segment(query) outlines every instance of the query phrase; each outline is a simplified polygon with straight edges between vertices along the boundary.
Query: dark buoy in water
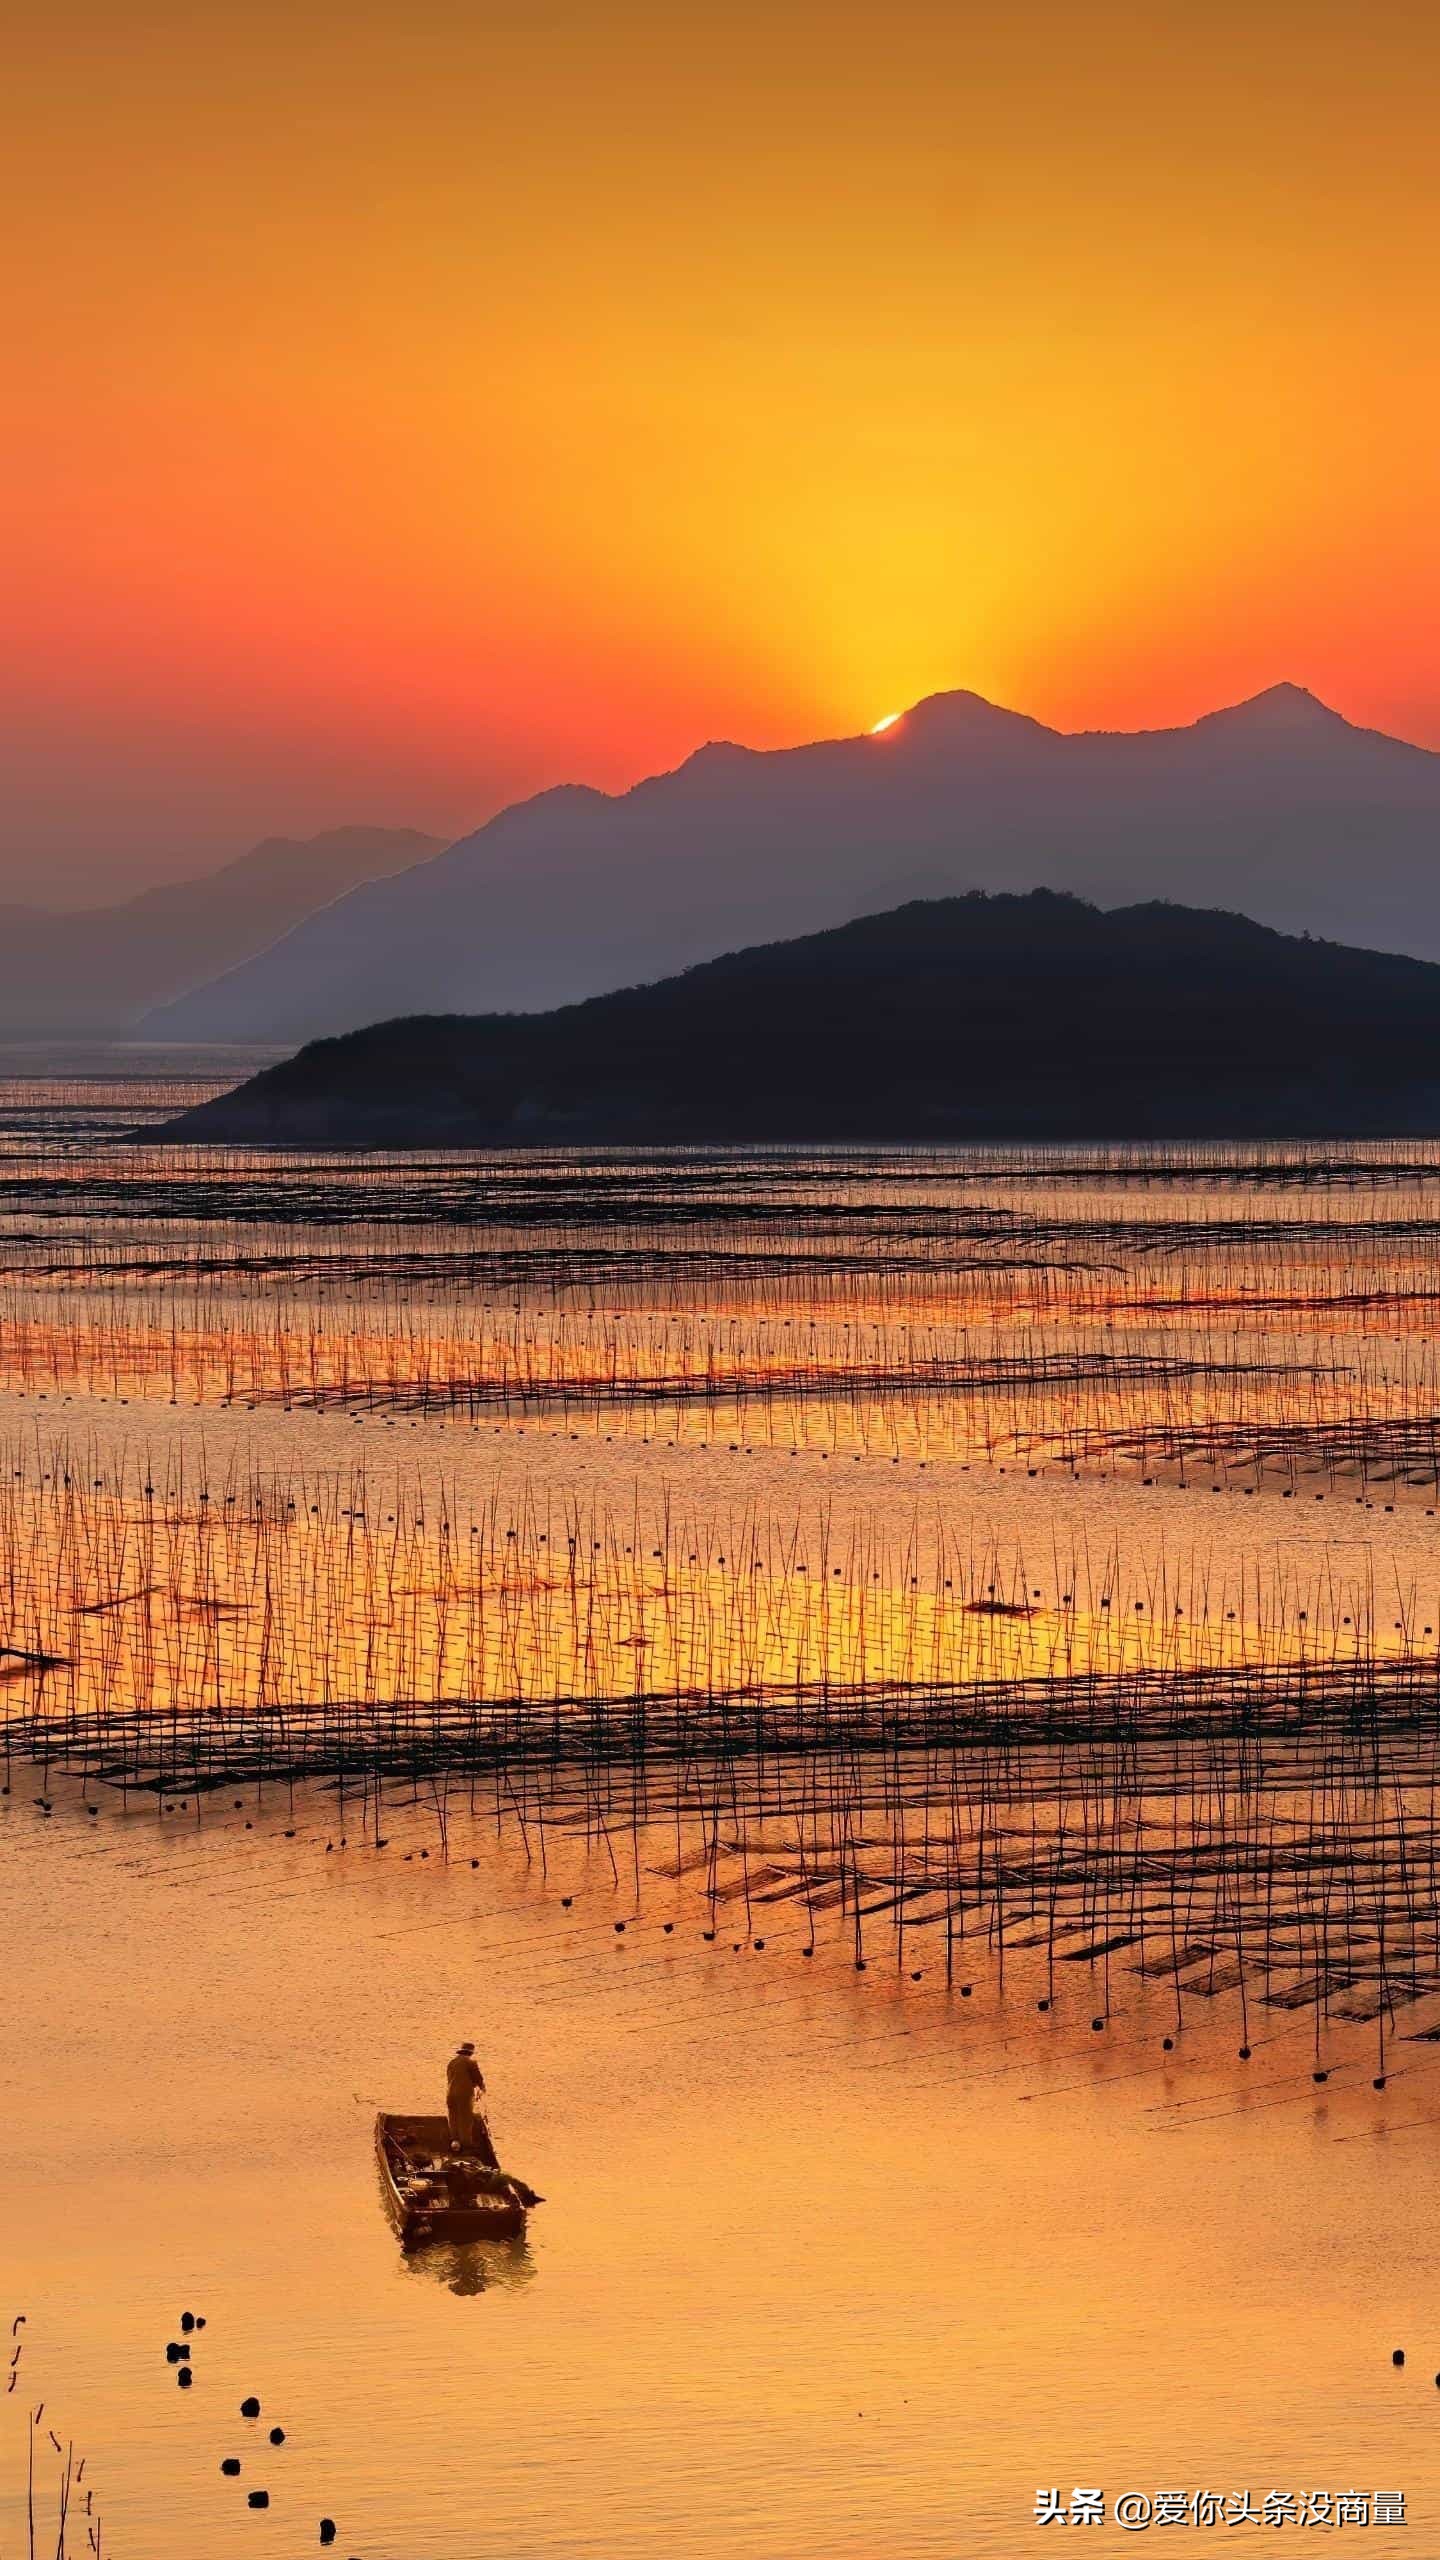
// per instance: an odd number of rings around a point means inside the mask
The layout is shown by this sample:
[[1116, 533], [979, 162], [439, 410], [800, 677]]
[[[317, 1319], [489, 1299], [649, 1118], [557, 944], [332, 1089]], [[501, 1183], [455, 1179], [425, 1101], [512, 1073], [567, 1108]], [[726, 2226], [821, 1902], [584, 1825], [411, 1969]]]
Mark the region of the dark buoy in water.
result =
[[616, 1920], [613, 1925], [616, 1934], [622, 1934], [627, 1926], [625, 1920]]
[[1316, 2069], [1312, 2074], [1313, 2081], [1318, 2085], [1328, 2081], [1328, 2069]]
[[320, 2520], [319, 2531], [319, 2540], [322, 2546], [329, 2547], [336, 2539], [337, 2528], [333, 2519], [326, 2517]]
[[261, 2404], [258, 2398], [252, 2395], [245, 2397], [240, 2406], [240, 2414], [246, 2418], [257, 2418], [261, 2412]]
[[269, 2441], [272, 2446], [281, 2446], [285, 2441], [285, 2430], [277, 2425], [269, 2430]]
[[801, 1951], [802, 1957], [808, 1960], [812, 1959], [815, 1951], [813, 1945], [804, 1947]]
[[673, 1934], [674, 1922], [667, 1922], [662, 1924], [664, 1934]]
[[231, 2477], [239, 2476], [241, 2469], [241, 2463], [238, 2457], [227, 2457], [222, 2460], [220, 2467], [222, 2476]]
[[253, 2509], [267, 2509], [270, 2503], [268, 2490], [259, 2489], [248, 2492], [248, 2506]]
[[1173, 2051], [1174, 2047], [1174, 2041], [1173, 2037], [1167, 2035], [1162, 2041], [1162, 2049], [1167, 2052]]
[[969, 1984], [965, 1984], [961, 1986], [961, 1996], [968, 1999], [972, 1996], [973, 1986]]
[[1104, 2016], [1095, 2016], [1091, 2022], [1092, 2032], [1099, 2032], [1104, 2030], [1106, 2023]]
[[862, 1972], [867, 1969], [867, 1961], [862, 1957], [855, 1958], [855, 1971]]
[[1248, 2061], [1251, 2057], [1251, 2049], [1247, 2044], [1238, 2049], [1238, 2058], [1244, 2061]]
[[714, 1943], [717, 1934], [714, 1929], [710, 1929], [702, 1932], [705, 1943]]
[[181, 2365], [177, 2372], [177, 2384], [182, 2389], [189, 2389], [193, 2384], [193, 2371], [186, 2365]]
[[1376, 2091], [1383, 2091], [1386, 2086], [1387, 2075], [1382, 2074], [1375, 2077], [1372, 2081], [1372, 2088]]
[[573, 1903], [573, 1896], [567, 1895], [562, 1897], [562, 1907], [568, 1909], [572, 1907]]
[[766, 1942], [763, 1938], [755, 1938], [752, 1943], [754, 1950], [758, 1952], [764, 1950]]
[[188, 2361], [190, 2354], [190, 2348], [188, 2343], [169, 2341], [166, 2347], [166, 2361], [173, 2365]]
[[1392, 2351], [1392, 2365], [1398, 2368], [1404, 2366], [1406, 2359], [1404, 2350], [1399, 2348]]
[[189, 2311], [184, 2311], [181, 2316], [179, 2325], [183, 2334], [188, 2335], [195, 2329], [195, 2315]]
[[1037, 2009], [1041, 2012], [1048, 2012], [1051, 2005], [1050, 2001], [1048, 1997], [1042, 1997], [1037, 2000]]
[[922, 1978], [922, 1972], [919, 1968], [911, 1971], [910, 1978], [913, 1982], [919, 1982]]

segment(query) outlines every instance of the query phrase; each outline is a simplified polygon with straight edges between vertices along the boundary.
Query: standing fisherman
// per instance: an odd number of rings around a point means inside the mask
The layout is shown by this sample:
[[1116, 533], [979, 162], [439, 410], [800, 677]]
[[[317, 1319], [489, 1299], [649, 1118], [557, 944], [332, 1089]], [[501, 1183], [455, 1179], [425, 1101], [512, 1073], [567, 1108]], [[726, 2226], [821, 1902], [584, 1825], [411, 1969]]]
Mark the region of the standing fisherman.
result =
[[446, 2109], [453, 2151], [469, 2152], [475, 2149], [477, 2095], [486, 2088], [483, 2075], [475, 2059], [475, 2047], [472, 2041], [463, 2041], [447, 2066]]

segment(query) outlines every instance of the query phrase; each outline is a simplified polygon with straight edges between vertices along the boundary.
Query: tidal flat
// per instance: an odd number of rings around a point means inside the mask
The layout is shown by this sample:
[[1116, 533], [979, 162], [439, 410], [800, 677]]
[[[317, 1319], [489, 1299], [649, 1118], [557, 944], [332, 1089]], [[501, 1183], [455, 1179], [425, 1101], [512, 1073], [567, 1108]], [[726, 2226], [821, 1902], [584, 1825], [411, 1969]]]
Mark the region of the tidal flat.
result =
[[[1440, 2115], [1440, 1933], [1435, 1778], [1440, 1729], [1440, 1150], [1394, 1145], [286, 1158], [133, 1141], [210, 1087], [203, 1057], [150, 1072], [14, 1078], [0, 1090], [0, 1896], [7, 2012], [0, 2081], [13, 2165], [3, 2258], [21, 2362], [0, 2418], [0, 2538], [24, 2548], [28, 2412], [45, 2515], [68, 2444], [86, 2464], [70, 2546], [154, 2555], [315, 2545], [322, 2516], [355, 2560], [471, 2560], [476, 2553], [1010, 2554], [1029, 2545], [1037, 2489], [1404, 2492], [1422, 2530], [1440, 2505], [1440, 2300], [1430, 2199]], [[384, 2215], [370, 2143], [376, 2108], [435, 2105], [458, 2036], [478, 2042], [500, 2154], [545, 2195], [519, 2244], [404, 2252]], [[165, 2351], [185, 2307], [202, 2316], [182, 2391]]]

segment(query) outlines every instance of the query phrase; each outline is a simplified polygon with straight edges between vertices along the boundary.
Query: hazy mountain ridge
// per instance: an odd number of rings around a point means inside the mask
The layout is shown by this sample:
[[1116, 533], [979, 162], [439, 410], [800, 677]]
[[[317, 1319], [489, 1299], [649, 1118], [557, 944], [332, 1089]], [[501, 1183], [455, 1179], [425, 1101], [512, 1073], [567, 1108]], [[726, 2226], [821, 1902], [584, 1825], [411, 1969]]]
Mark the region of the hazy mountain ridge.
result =
[[629, 988], [544, 1015], [418, 1016], [321, 1041], [171, 1124], [171, 1137], [290, 1146], [915, 1141], [987, 1137], [1369, 1134], [1440, 1129], [1440, 966], [1281, 934], [1241, 917], [1153, 902], [1108, 913], [1062, 894], [1040, 892], [919, 902], [791, 942], [732, 953], [650, 986]]
[[1140, 732], [1061, 732], [967, 692], [929, 697], [883, 733], [764, 752], [717, 742], [619, 796], [567, 786], [514, 806], [404, 878], [360, 888], [148, 1025], [166, 1037], [299, 1039], [414, 1010], [542, 1009], [689, 965], [739, 942], [812, 932], [909, 895], [1054, 886], [1112, 904], [1159, 896], [1245, 912], [1266, 923], [1440, 957], [1440, 754], [1354, 726], [1297, 686], [1281, 686], [1184, 727]]
[[150, 888], [111, 906], [65, 911], [16, 906], [0, 909], [0, 1031], [6, 1035], [61, 1032], [94, 1034], [127, 1030], [148, 1010], [260, 951], [289, 926], [363, 883], [425, 860], [443, 849], [443, 840], [416, 831], [352, 826], [330, 830], [308, 840], [270, 838], [211, 874]]

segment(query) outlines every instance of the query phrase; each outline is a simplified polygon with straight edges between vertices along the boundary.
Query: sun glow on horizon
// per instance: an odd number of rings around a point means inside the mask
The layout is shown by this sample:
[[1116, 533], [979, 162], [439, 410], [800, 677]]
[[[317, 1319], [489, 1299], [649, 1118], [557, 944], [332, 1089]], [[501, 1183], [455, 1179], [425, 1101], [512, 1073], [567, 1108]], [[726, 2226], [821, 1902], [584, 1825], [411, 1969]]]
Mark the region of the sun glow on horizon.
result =
[[852, 0], [666, 11], [634, 5], [353, 10], [337, 49], [330, 11], [222, 0], [125, 11], [121, 39], [77, 63], [73, 27], [122, 24], [118, 10], [20, 8], [0, 108], [16, 380], [0, 419], [0, 523], [8, 608], [0, 652], [0, 903], [101, 901], [222, 863], [261, 839], [365, 822], [459, 836], [515, 801], [564, 782], [620, 792], [726, 736], [763, 750], [853, 735], [867, 702], [899, 682], [904, 708], [858, 730], [884, 741], [955, 682], [1059, 729], [1174, 726], [1296, 673], [1364, 725], [1440, 747], [1432, 604], [1440, 567], [1427, 283], [1440, 249], [1440, 195], [1430, 183], [1440, 10], [1139, 9], [1129, 0], [973, 13], [915, 0], [881, 44]]

